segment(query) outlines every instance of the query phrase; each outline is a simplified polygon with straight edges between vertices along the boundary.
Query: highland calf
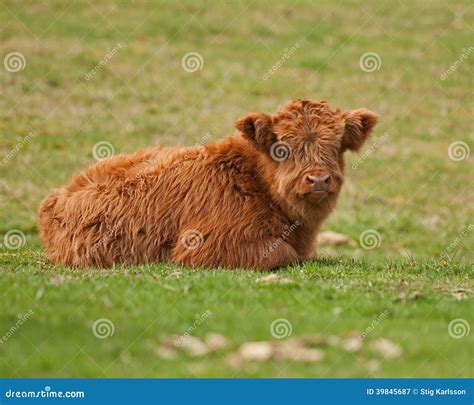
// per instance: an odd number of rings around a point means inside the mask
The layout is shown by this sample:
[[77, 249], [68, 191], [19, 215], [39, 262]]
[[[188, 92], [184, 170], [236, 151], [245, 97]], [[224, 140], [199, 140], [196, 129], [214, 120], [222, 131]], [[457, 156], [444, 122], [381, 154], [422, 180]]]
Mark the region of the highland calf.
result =
[[344, 151], [360, 149], [378, 120], [373, 112], [363, 109], [344, 112], [330, 108], [325, 101], [296, 100], [283, 107], [274, 115], [259, 113], [248, 113], [235, 122], [238, 133], [213, 144], [186, 148], [154, 147], [128, 155], [120, 155], [92, 165], [44, 200], [39, 208], [39, 229], [49, 257], [54, 263], [77, 267], [110, 267], [116, 264], [136, 264], [158, 262], [169, 262], [191, 266], [255, 269], [271, 269], [313, 259], [316, 255], [316, 238], [321, 224], [333, 209], [344, 179]]

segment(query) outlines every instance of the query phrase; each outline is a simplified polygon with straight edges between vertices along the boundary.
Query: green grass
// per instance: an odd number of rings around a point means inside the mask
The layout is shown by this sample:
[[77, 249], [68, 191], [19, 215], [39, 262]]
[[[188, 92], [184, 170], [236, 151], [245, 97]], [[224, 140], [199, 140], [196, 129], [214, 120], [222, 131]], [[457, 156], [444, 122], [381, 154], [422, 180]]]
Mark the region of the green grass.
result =
[[[469, 1], [353, 2], [215, 2], [205, 7], [190, 1], [166, 2], [31, 2], [5, 1], [0, 4], [0, 53], [2, 60], [9, 52], [19, 52], [26, 58], [26, 68], [13, 74], [0, 65], [0, 159], [9, 158], [0, 168], [0, 239], [13, 228], [26, 234], [26, 245], [18, 250], [0, 246], [0, 339], [16, 324], [18, 316], [32, 310], [32, 315], [0, 345], [0, 377], [58, 376], [93, 377], [185, 376], [392, 377], [472, 377], [472, 333], [457, 340], [447, 332], [450, 321], [460, 318], [473, 328], [473, 231], [473, 157], [454, 162], [447, 153], [452, 142], [463, 141], [472, 150], [472, 79], [474, 55], [470, 53], [444, 81], [440, 78], [472, 44], [473, 7]], [[346, 184], [336, 209], [323, 228], [347, 234], [357, 241], [364, 230], [377, 230], [382, 239], [379, 247], [369, 251], [358, 246], [321, 247], [321, 261], [283, 270], [279, 275], [296, 281], [288, 285], [259, 285], [256, 272], [182, 269], [164, 265], [81, 271], [49, 265], [39, 242], [35, 220], [37, 206], [50, 189], [61, 185], [76, 171], [93, 162], [92, 148], [98, 141], [109, 141], [118, 152], [129, 152], [151, 144], [192, 145], [207, 135], [214, 141], [233, 131], [234, 120], [247, 111], [275, 111], [278, 105], [295, 98], [321, 98], [342, 109], [368, 107], [381, 117], [373, 138], [359, 156], [348, 156]], [[283, 361], [249, 362], [236, 369], [229, 364], [227, 357], [247, 341], [274, 341], [269, 328], [274, 319], [284, 318], [292, 324], [292, 337], [361, 334], [384, 310], [389, 314], [364, 338], [361, 350], [352, 354], [336, 346], [322, 346], [324, 360], [313, 363]], [[207, 309], [212, 314], [192, 332], [200, 338], [211, 332], [223, 334], [230, 341], [226, 349], [201, 357], [191, 357], [180, 350], [174, 359], [161, 359], [158, 348], [170, 334], [183, 335]], [[373, 343], [382, 336], [402, 347], [402, 357], [386, 360], [373, 349]], [[116, 328], [112, 337], [97, 340], [92, 331], [94, 320], [107, 317]], [[188, 52], [199, 52], [205, 64], [193, 74], [182, 69], [181, 59]], [[370, 74], [360, 69], [359, 59], [366, 51], [379, 54], [381, 67]], [[83, 78], [119, 43], [122, 47], [89, 81]], [[266, 81], [262, 78], [297, 43], [301, 45]], [[369, 155], [363, 154], [386, 132], [387, 138]], [[400, 294], [422, 293], [417, 299], [399, 300]], [[450, 261], [442, 255], [449, 249]]]

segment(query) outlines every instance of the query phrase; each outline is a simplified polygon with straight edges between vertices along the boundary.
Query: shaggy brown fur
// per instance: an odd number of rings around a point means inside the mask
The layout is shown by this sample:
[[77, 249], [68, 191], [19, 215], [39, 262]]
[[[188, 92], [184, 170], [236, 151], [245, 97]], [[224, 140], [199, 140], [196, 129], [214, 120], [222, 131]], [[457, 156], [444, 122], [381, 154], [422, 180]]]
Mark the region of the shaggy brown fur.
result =
[[376, 122], [376, 114], [365, 109], [344, 112], [330, 108], [325, 101], [295, 100], [273, 115], [258, 113], [246, 114], [236, 122], [237, 133], [214, 144], [188, 148], [154, 147], [128, 155], [120, 155], [95, 164], [76, 176], [60, 190], [55, 191], [42, 202], [39, 211], [39, 230], [50, 259], [57, 264], [81, 267], [110, 267], [117, 263], [134, 264], [156, 262], [170, 262], [192, 266], [258, 269], [270, 269], [312, 259], [316, 254], [316, 237], [321, 224], [334, 207], [343, 182], [344, 170], [343, 151], [360, 149]]

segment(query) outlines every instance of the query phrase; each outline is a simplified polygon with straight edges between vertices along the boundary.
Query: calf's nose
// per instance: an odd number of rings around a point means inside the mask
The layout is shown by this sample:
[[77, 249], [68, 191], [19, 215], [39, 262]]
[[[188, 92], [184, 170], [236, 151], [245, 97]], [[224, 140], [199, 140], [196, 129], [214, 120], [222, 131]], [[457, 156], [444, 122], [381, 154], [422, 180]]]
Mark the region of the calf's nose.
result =
[[323, 192], [328, 190], [330, 179], [330, 175], [328, 174], [326, 175], [319, 176], [311, 175], [307, 175], [306, 180], [311, 186], [312, 191], [315, 192]]

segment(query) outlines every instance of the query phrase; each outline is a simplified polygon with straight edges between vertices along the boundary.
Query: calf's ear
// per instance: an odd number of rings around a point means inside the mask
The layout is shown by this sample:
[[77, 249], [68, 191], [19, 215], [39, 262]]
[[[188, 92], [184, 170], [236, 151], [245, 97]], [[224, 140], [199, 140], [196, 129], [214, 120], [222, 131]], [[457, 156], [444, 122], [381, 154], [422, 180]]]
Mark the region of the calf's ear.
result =
[[344, 113], [343, 116], [345, 121], [344, 128], [344, 132], [341, 145], [343, 151], [347, 150], [358, 151], [362, 146], [370, 134], [378, 119], [377, 115], [372, 111], [365, 109], [358, 109]]
[[235, 126], [242, 134], [247, 139], [253, 143], [257, 148], [263, 151], [268, 151], [271, 146], [276, 140], [276, 136], [274, 132], [272, 119], [271, 115], [263, 113], [247, 113], [236, 121]]

